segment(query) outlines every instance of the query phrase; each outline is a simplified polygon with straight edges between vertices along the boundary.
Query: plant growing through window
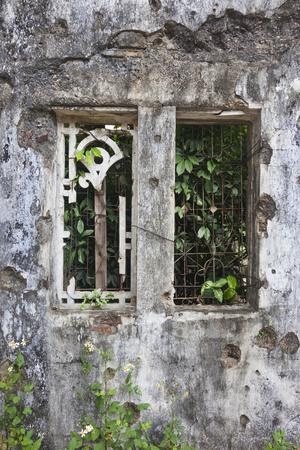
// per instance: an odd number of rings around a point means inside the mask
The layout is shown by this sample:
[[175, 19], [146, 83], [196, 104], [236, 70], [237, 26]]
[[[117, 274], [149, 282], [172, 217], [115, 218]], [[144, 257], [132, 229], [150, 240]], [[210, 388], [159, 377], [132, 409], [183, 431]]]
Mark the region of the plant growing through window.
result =
[[248, 127], [244, 125], [178, 125], [176, 139], [175, 228], [175, 303], [179, 305], [183, 304], [244, 302], [246, 297], [248, 254], [246, 209], [247, 199], [248, 171], [247, 143]]
[[107, 302], [125, 303], [131, 299], [131, 258], [132, 242], [131, 238], [132, 190], [132, 146], [133, 132], [132, 127], [81, 125], [72, 123], [62, 126], [63, 143], [65, 154], [64, 191], [64, 259], [63, 304], [84, 303], [84, 307], [103, 307]]

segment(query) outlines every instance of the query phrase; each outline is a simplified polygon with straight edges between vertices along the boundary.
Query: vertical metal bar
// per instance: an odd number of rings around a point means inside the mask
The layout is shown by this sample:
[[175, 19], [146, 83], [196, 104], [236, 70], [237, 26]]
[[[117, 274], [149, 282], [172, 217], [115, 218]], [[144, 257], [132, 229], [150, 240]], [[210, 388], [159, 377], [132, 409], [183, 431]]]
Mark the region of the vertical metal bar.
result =
[[107, 240], [106, 217], [106, 180], [104, 180], [102, 186], [102, 191], [94, 191], [94, 199], [95, 221], [95, 285], [97, 289], [105, 289], [107, 284]]

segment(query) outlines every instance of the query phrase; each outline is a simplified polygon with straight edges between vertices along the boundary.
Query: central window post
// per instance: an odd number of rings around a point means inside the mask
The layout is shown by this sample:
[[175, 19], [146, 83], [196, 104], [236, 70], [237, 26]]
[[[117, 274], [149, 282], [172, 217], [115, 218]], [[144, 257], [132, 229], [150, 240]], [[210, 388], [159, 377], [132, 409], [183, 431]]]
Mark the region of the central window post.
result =
[[166, 307], [172, 304], [173, 284], [174, 238], [174, 184], [175, 146], [176, 112], [175, 107], [167, 107], [158, 108], [150, 107], [139, 107], [138, 114], [139, 131], [138, 136], [137, 169], [136, 175], [138, 212], [136, 225], [137, 231], [137, 310], [144, 313], [155, 310], [156, 312], [164, 311], [164, 302]]

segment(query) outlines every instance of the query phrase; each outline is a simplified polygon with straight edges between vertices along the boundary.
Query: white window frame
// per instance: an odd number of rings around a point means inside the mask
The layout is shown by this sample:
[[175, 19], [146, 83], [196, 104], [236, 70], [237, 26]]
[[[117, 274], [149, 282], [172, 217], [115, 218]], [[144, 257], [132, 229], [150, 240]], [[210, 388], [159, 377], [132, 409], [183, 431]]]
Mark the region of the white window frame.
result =
[[[54, 180], [55, 197], [54, 214], [54, 230], [51, 256], [54, 292], [52, 298], [53, 306], [63, 309], [80, 309], [81, 300], [85, 294], [89, 294], [92, 290], [82, 291], [76, 291], [75, 280], [71, 279], [67, 290], [63, 290], [64, 280], [63, 266], [64, 256], [63, 244], [70, 234], [64, 228], [64, 198], [68, 197], [72, 203], [76, 200], [76, 193], [70, 182], [76, 175], [75, 151], [76, 145], [76, 135], [79, 130], [75, 124], [80, 123], [95, 124], [96, 135], [111, 146], [115, 154], [112, 158], [107, 157], [102, 165], [93, 165], [93, 169], [89, 175], [89, 181], [98, 189], [108, 170], [122, 155], [117, 145], [110, 139], [101, 133], [97, 124], [122, 124], [125, 128], [127, 124], [134, 124], [134, 129], [130, 131], [133, 137], [132, 146], [132, 224], [135, 224], [136, 210], [136, 199], [134, 183], [136, 160], [137, 130], [137, 112], [135, 108], [55, 108], [57, 119], [57, 156], [55, 161]], [[130, 232], [124, 230], [124, 223], [119, 225], [120, 242], [119, 267], [124, 268], [125, 255], [126, 249], [131, 249], [131, 280], [130, 291], [126, 290], [115, 291], [103, 290], [104, 294], [113, 293], [113, 302], [106, 305], [102, 309], [131, 309], [135, 306], [136, 292], [136, 230], [133, 226]], [[69, 135], [69, 179], [65, 179], [65, 135]], [[80, 144], [80, 148], [96, 140], [88, 136]], [[86, 184], [86, 180], [78, 180], [81, 185]], [[121, 206], [126, 207], [121, 197]], [[130, 244], [125, 242], [129, 238]]]

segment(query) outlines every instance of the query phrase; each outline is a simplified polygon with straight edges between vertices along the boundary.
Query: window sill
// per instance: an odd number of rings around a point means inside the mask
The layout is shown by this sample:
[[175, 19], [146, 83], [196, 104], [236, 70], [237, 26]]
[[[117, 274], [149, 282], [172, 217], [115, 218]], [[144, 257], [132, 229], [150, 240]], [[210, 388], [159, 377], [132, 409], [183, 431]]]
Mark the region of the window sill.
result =
[[199, 320], [224, 319], [228, 319], [242, 317], [250, 318], [250, 317], [254, 318], [258, 314], [258, 310], [252, 306], [248, 304], [244, 304], [242, 305], [231, 305], [233, 306], [225, 305], [221, 306], [217, 305], [208, 305], [194, 306], [196, 305], [188, 306], [176, 306], [174, 313], [174, 318], [181, 320]]
[[132, 315], [136, 310], [135, 306], [127, 305], [129, 306], [121, 306], [118, 304], [104, 305], [101, 309], [93, 308], [89, 308], [81, 309], [80, 304], [74, 305], [61, 304], [58, 306], [53, 306], [50, 308], [54, 311], [61, 313], [66, 313], [64, 314], [70, 313], [95, 315], [104, 314], [111, 313], [109, 312], [120, 314], [128, 314]]

